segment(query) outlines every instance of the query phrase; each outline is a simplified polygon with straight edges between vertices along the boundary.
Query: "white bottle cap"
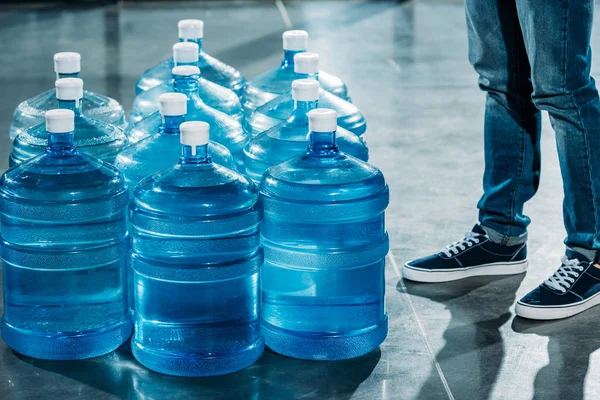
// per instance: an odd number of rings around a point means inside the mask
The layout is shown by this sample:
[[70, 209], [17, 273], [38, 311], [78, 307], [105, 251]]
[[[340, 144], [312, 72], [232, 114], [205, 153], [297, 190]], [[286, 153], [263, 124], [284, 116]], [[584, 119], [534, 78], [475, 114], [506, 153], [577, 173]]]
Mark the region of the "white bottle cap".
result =
[[319, 96], [319, 89], [320, 85], [318, 81], [313, 79], [299, 79], [292, 82], [292, 98], [296, 101], [317, 101]]
[[199, 39], [203, 38], [203, 26], [204, 24], [202, 20], [192, 19], [187, 19], [181, 20], [178, 23], [179, 38], [184, 40], [188, 40]]
[[198, 75], [200, 74], [200, 70], [198, 67], [194, 66], [185, 65], [183, 66], [177, 66], [172, 69], [172, 74], [174, 75], [185, 76]]
[[309, 130], [313, 132], [332, 132], [336, 131], [337, 127], [337, 112], [331, 109], [321, 108], [311, 110], [308, 114], [309, 120]]
[[165, 93], [159, 96], [159, 104], [160, 114], [164, 116], [176, 116], [185, 115], [187, 112], [187, 96], [182, 93]]
[[306, 74], [314, 74], [318, 72], [319, 64], [319, 55], [315, 53], [309, 52], [302, 52], [294, 56], [294, 69], [295, 73]]
[[283, 50], [299, 51], [303, 51], [307, 49], [308, 43], [308, 32], [301, 30], [290, 30], [284, 32], [282, 36], [283, 38]]
[[190, 122], [185, 122], [180, 125], [180, 143], [183, 145], [192, 146], [192, 154], [196, 156], [196, 146], [208, 145], [209, 141], [209, 133], [210, 127], [208, 123], [201, 121], [188, 121]]
[[81, 69], [80, 60], [81, 62], [81, 57], [79, 53], [73, 52], [62, 52], [54, 54], [54, 69], [56, 73], [65, 74], [70, 74], [79, 73]]
[[52, 109], [54, 110], [49, 110], [45, 113], [46, 127], [46, 131], [52, 133], [65, 133], [69, 132], [74, 131], [74, 119], [75, 115], [72, 110], [64, 109]]
[[83, 95], [83, 83], [82, 79], [78, 78], [63, 78], [56, 80], [55, 84], [56, 90], [56, 97], [58, 100], [75, 101], [82, 99]]
[[176, 66], [179, 63], [193, 63], [198, 62], [199, 58], [199, 47], [197, 43], [191, 42], [180, 42], [173, 45], [173, 57]]

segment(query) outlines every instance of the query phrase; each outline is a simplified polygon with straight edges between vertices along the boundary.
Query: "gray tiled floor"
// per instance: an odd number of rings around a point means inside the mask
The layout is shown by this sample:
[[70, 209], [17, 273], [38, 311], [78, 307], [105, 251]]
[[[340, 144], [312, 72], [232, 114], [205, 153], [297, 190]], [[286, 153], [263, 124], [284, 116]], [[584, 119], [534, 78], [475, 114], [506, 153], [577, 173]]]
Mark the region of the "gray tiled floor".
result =
[[[399, 266], [408, 259], [433, 251], [458, 238], [476, 221], [475, 204], [481, 194], [483, 95], [477, 90], [475, 74], [467, 63], [464, 13], [460, 1], [427, 1], [400, 4], [392, 1], [283, 2], [294, 27], [311, 31], [311, 50], [321, 53], [322, 67], [343, 77], [349, 85], [352, 97], [369, 118], [369, 141], [373, 162], [383, 170], [393, 191], [387, 225], [393, 242], [387, 272], [387, 307], [390, 318], [390, 335], [378, 351], [355, 360], [329, 363], [302, 362], [267, 352], [256, 365], [239, 373], [213, 379], [179, 379], [152, 373], [137, 365], [126, 347], [110, 355], [86, 361], [61, 363], [38, 361], [16, 355], [0, 341], [0, 399], [50, 398], [61, 399], [84, 397], [89, 400], [111, 398], [169, 399], [184, 398], [279, 399], [370, 399], [560, 399], [597, 398], [600, 391], [600, 335], [596, 334], [600, 308], [562, 322], [537, 324], [514, 318], [513, 303], [556, 269], [562, 250], [561, 184], [552, 130], [545, 119], [543, 144], [544, 160], [541, 189], [526, 209], [533, 221], [530, 231], [530, 271], [525, 275], [503, 278], [472, 279], [445, 285], [422, 285], [399, 281]], [[287, 26], [275, 3], [244, 3], [196, 5], [172, 3], [106, 8], [0, 10], [0, 50], [3, 54], [1, 71], [0, 128], [6, 133], [15, 104], [53, 85], [52, 53], [71, 49], [82, 53], [86, 88], [118, 98], [127, 108], [132, 102], [136, 77], [146, 68], [168, 55], [176, 34], [175, 23], [180, 18], [203, 18], [206, 22], [206, 48], [217, 57], [238, 67], [249, 78], [280, 61], [280, 33]], [[10, 145], [7, 133], [0, 135], [0, 170], [5, 169]], [[598, 49], [600, 34], [596, 30], [593, 45]]]

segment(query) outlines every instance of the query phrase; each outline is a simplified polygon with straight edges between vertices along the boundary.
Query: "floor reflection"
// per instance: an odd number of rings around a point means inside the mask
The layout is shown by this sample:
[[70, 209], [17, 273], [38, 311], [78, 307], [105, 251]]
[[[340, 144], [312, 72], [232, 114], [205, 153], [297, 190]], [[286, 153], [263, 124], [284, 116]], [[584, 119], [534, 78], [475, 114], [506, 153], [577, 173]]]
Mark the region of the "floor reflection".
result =
[[[538, 371], [534, 383], [534, 399], [547, 400], [580, 399], [584, 398], [585, 381], [590, 362], [590, 355], [600, 348], [600, 338], [597, 327], [599, 309], [592, 309], [584, 313], [563, 320], [543, 322], [528, 320], [517, 316], [512, 323], [512, 328], [515, 332], [523, 334], [531, 334], [549, 338], [547, 344], [549, 363]], [[597, 376], [591, 376], [590, 379], [597, 379]], [[595, 318], [590, 314], [597, 313]]]
[[[120, 398], [141, 399], [216, 398], [223, 399], [281, 399], [300, 398], [323, 399], [333, 398], [340, 399], [350, 399], [362, 382], [369, 377], [379, 361], [382, 352], [378, 349], [364, 356], [349, 360], [329, 362], [324, 362], [297, 360], [281, 356], [267, 350], [258, 362], [243, 371], [218, 377], [206, 378], [183, 378], [164, 375], [149, 371], [136, 362], [127, 343], [111, 354], [86, 360], [59, 362], [33, 359], [19, 354], [15, 354], [21, 361], [48, 372], [62, 375]], [[15, 384], [23, 387], [27, 386], [27, 376], [15, 376]]]
[[[510, 320], [512, 307], [515, 300], [515, 295], [525, 274], [507, 277], [478, 277], [441, 284], [420, 284], [404, 280], [407, 292], [411, 295], [422, 297], [441, 303], [451, 314], [450, 322], [443, 335], [445, 344], [436, 356], [453, 394], [458, 399], [488, 399], [496, 382], [505, 354], [505, 346], [500, 328]], [[431, 374], [421, 389], [419, 399], [426, 399], [433, 386], [438, 385], [440, 378], [437, 369], [433, 368]], [[429, 319], [436, 320], [435, 316], [420, 316], [429, 323]], [[399, 290], [402, 291], [402, 286], [398, 285]]]

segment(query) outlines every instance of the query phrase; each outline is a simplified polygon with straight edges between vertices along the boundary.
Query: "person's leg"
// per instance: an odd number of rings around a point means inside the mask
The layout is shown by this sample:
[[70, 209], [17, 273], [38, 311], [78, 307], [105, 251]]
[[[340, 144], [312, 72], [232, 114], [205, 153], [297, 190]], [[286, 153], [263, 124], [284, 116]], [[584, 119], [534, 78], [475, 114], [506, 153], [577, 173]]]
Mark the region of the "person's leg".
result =
[[600, 229], [600, 102], [594, 80], [590, 77], [591, 61], [590, 37], [593, 19], [594, 0], [516, 0], [520, 23], [532, 71], [533, 93], [533, 102], [539, 109], [547, 111], [555, 131], [564, 191], [563, 209], [565, 226], [567, 233], [566, 244], [569, 248], [560, 268], [554, 275], [518, 302], [517, 313], [522, 316], [537, 319], [552, 319], [570, 316], [600, 303], [600, 269], [594, 267], [597, 251], [600, 247], [599, 237]]
[[485, 152], [484, 194], [479, 203], [481, 227], [477, 226], [461, 241], [434, 255], [409, 262], [403, 267], [403, 276], [408, 279], [424, 282], [440, 282], [480, 275], [514, 274], [523, 272], [527, 268], [526, 249], [526, 230], [529, 220], [523, 213], [523, 204], [535, 194], [539, 182], [540, 160], [539, 140], [540, 136], [540, 114], [531, 101], [530, 69], [524, 47], [514, 0], [466, 0], [466, 9], [469, 43], [469, 59], [480, 76], [479, 82], [481, 89], [487, 92], [484, 132]]
[[498, 0], [494, 1], [468, 0], [466, 4], [467, 20], [469, 35], [469, 59], [480, 76], [479, 87], [487, 93], [484, 125], [485, 167], [483, 181], [484, 194], [478, 204], [480, 221], [483, 226], [493, 229], [492, 240], [502, 240], [508, 244], [524, 242], [529, 219], [523, 212], [524, 203], [534, 195], [539, 186], [541, 158], [540, 151], [541, 114], [531, 101], [532, 89], [530, 78], [530, 67], [524, 45], [514, 0]]

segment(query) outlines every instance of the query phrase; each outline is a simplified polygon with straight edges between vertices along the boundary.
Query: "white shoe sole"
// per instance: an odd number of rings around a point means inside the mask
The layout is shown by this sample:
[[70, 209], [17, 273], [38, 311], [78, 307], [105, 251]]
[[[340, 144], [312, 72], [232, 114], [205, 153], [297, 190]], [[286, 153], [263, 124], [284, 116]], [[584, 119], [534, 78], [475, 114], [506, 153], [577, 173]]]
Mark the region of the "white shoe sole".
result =
[[517, 302], [515, 309], [516, 314], [521, 317], [534, 320], [550, 320], [561, 319], [573, 316], [600, 304], [600, 291], [589, 298], [585, 300], [565, 306], [537, 306], [525, 304], [526, 303]]
[[402, 274], [403, 278], [413, 281], [419, 282], [430, 283], [449, 282], [475, 276], [513, 275], [525, 272], [528, 266], [528, 260], [523, 260], [514, 262], [502, 262], [479, 265], [466, 268], [459, 268], [441, 271], [437, 270], [434, 271], [410, 266], [410, 263], [405, 264], [402, 269]]

